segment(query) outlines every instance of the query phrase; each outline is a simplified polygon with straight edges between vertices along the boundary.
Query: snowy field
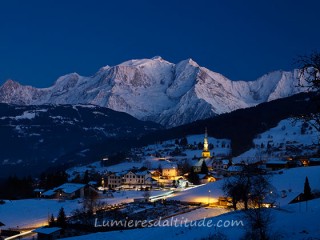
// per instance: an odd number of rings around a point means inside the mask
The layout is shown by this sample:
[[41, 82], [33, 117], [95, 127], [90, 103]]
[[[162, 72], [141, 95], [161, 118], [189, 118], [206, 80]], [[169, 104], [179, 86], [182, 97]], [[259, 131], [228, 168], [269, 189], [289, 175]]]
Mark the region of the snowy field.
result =
[[[308, 177], [311, 189], [314, 190], [320, 191], [320, 166], [316, 166], [312, 167], [302, 167], [298, 168], [286, 169], [280, 171], [276, 171], [270, 176], [271, 184], [275, 187], [276, 191], [273, 193], [278, 195], [276, 199], [276, 204], [282, 206], [286, 205], [303, 191], [304, 187], [305, 178]], [[209, 201], [212, 202], [217, 201], [218, 197], [223, 196], [223, 191], [221, 190], [224, 179], [215, 182], [211, 182], [207, 184], [198, 186], [194, 188], [180, 192], [174, 194], [170, 199], [183, 201], [196, 202], [200, 201], [206, 203]], [[285, 191], [285, 196], [282, 195], [282, 191]]]
[[[277, 188], [278, 192], [283, 190], [287, 190], [287, 197], [282, 198], [280, 194], [277, 200], [280, 204], [280, 208], [270, 209], [272, 218], [269, 232], [281, 239], [291, 239], [295, 240], [306, 239], [319, 239], [320, 233], [320, 223], [317, 218], [320, 214], [320, 199], [312, 200], [307, 203], [287, 204], [296, 196], [303, 191], [303, 186], [306, 175], [308, 176], [310, 184], [312, 190], [320, 189], [320, 166], [315, 167], [306, 167], [283, 170], [283, 173], [275, 172], [271, 180], [273, 185]], [[218, 232], [224, 234], [229, 239], [238, 239], [244, 234], [246, 227], [243, 221], [244, 226], [235, 226], [221, 227], [221, 223], [227, 225], [236, 220], [240, 221], [244, 219], [241, 211], [225, 213], [226, 210], [213, 208], [201, 208], [175, 217], [180, 225], [176, 227], [175, 226], [167, 227], [164, 221], [162, 227], [138, 229], [91, 234], [93, 235], [70, 238], [70, 240], [94, 239], [98, 240], [107, 239], [124, 239], [128, 240], [141, 239], [148, 239], [159, 240], [164, 238], [164, 232], [167, 239], [193, 239], [198, 240], [203, 237], [207, 237]], [[176, 194], [170, 199], [179, 200], [190, 200], [198, 198], [206, 201], [209, 197], [209, 200], [220, 195], [221, 192], [220, 188], [223, 180], [193, 188]], [[186, 219], [190, 221], [199, 220], [199, 224], [205, 218], [207, 225], [203, 226], [185, 226], [182, 222]], [[210, 219], [216, 226], [208, 226]]]
[[[174, 159], [174, 162], [188, 160], [192, 163], [192, 158], [197, 157], [201, 157], [202, 153], [202, 149], [198, 150], [193, 150], [187, 149], [182, 152], [186, 155], [184, 156], [170, 156], [170, 152], [174, 151], [176, 147], [174, 140], [164, 141], [162, 144], [154, 144], [141, 148], [141, 150], [144, 154], [139, 161], [129, 161], [105, 167], [101, 166], [100, 161], [96, 162], [83, 166], [74, 167], [67, 170], [67, 173], [71, 176], [70, 179], [72, 179], [78, 174], [83, 175], [86, 170], [93, 171], [103, 174], [107, 172], [113, 172], [122, 173], [130, 170], [134, 168], [138, 169], [144, 166], [153, 169], [157, 169], [160, 165], [163, 167], [167, 167], [168, 164], [172, 163], [172, 159]], [[226, 139], [217, 139], [212, 137], [208, 137], [208, 142], [215, 147], [209, 151], [216, 156], [226, 156], [231, 153], [230, 144], [231, 146], [230, 140]], [[189, 144], [199, 143], [200, 141], [202, 144], [204, 137], [204, 133], [199, 135], [191, 135], [186, 137]], [[155, 153], [161, 151], [163, 156], [164, 157], [154, 157]], [[158, 161], [161, 159], [162, 161]]]
[[[192, 227], [186, 224], [175, 225], [170, 227], [164, 225], [152, 228], [138, 229], [90, 234], [90, 235], [68, 238], [70, 240], [84, 240], [88, 239], [103, 240], [107, 239], [120, 240], [147, 240], [151, 239], [156, 240], [168, 239], [187, 240], [197, 240], [218, 233], [225, 235], [230, 240], [237, 240], [241, 238], [245, 232], [247, 226], [241, 211], [227, 213], [211, 218], [207, 218], [203, 222], [203, 214], [198, 222], [199, 223], [193, 223]], [[272, 221], [270, 226], [269, 233], [279, 239], [290, 239], [294, 240], [309, 239], [319, 239], [320, 233], [320, 222], [317, 220], [320, 213], [320, 199], [316, 199], [308, 202], [308, 210], [301, 208], [299, 210], [299, 204], [295, 204], [279, 209], [270, 209], [271, 213]], [[236, 221], [240, 224], [238, 226], [235, 223], [233, 227], [231, 223]]]
[[45, 225], [47, 225], [48, 221], [48, 216], [50, 217], [52, 213], [56, 218], [61, 207], [63, 207], [67, 216], [74, 210], [81, 207], [81, 204], [78, 203], [78, 200], [62, 201], [45, 199], [27, 199], [25, 200], [18, 200], [8, 201], [4, 204], [0, 205], [0, 214], [1, 222], [5, 223], [5, 228], [33, 228]]
[[[61, 207], [65, 208], [64, 209], [66, 214], [69, 215], [76, 209], [80, 209], [83, 207], [82, 200], [67, 200], [63, 201], [46, 199], [27, 199], [23, 200], [6, 201], [6, 203], [0, 206], [0, 216], [1, 222], [5, 223], [5, 228], [33, 228], [45, 225], [47, 225], [48, 221], [48, 216], [54, 215], [56, 218]], [[133, 198], [142, 198], [145, 192], [141, 191], [125, 191], [117, 192], [113, 193], [114, 198], [106, 198], [98, 200], [104, 203], [113, 205], [116, 204], [133, 202]], [[150, 196], [157, 196], [163, 194], [168, 193], [168, 191], [150, 191]]]
[[[314, 150], [308, 149], [310, 146], [314, 146], [317, 142], [318, 144], [319, 135], [315, 129], [313, 129], [312, 124], [304, 125], [302, 121], [295, 121], [292, 119], [286, 119], [279, 122], [277, 126], [263, 133], [258, 135], [253, 141], [256, 147], [249, 150], [238, 156], [233, 158], [232, 161], [235, 163], [239, 163], [243, 160], [246, 161], [252, 159], [256, 160], [260, 158], [274, 158], [281, 157], [286, 155], [285, 150], [286, 143], [287, 144], [292, 146], [296, 146], [302, 150], [301, 155], [305, 154], [309, 154], [315, 152], [315, 147]], [[278, 148], [277, 152], [274, 148], [271, 155], [266, 153], [266, 150], [268, 143], [273, 147]], [[261, 145], [264, 145], [264, 148], [261, 148]]]

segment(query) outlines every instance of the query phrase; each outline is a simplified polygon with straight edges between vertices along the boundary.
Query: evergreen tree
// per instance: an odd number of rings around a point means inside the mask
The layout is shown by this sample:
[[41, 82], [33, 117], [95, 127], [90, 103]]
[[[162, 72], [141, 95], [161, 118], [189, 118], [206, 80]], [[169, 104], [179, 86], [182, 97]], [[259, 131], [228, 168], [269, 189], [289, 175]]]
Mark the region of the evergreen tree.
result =
[[66, 228], [67, 223], [66, 219], [67, 220], [64, 210], [64, 209], [62, 206], [59, 211], [59, 213], [57, 219], [57, 225], [62, 228]]
[[201, 174], [208, 174], [208, 168], [205, 161], [203, 159], [201, 167]]
[[192, 166], [188, 176], [188, 181], [196, 185], [200, 183], [199, 177], [197, 173], [194, 172], [194, 168]]
[[90, 171], [86, 170], [84, 175], [83, 178], [83, 183], [87, 184], [88, 183], [90, 179], [89, 178], [89, 172]]
[[187, 146], [188, 145], [188, 141], [186, 137], [183, 137], [180, 141], [180, 145], [183, 146]]
[[308, 177], [306, 177], [304, 185], [304, 199], [306, 200], [310, 200], [312, 198], [311, 189], [309, 184]]
[[51, 216], [48, 223], [49, 223], [49, 226], [54, 226], [55, 224], [55, 219], [53, 214], [51, 214]]

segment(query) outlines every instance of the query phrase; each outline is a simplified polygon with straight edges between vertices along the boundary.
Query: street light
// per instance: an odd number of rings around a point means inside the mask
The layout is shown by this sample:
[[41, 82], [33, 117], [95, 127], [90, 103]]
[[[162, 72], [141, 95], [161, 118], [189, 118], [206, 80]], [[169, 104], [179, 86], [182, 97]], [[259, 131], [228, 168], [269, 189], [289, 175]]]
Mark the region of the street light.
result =
[[210, 195], [211, 191], [209, 189], [208, 192], [208, 207], [210, 203]]

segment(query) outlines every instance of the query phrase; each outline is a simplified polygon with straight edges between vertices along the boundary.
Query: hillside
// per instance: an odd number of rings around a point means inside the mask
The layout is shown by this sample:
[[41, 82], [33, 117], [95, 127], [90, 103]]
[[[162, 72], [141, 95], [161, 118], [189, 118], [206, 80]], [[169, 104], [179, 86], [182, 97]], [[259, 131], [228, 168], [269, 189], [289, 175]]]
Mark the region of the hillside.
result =
[[314, 102], [310, 100], [314, 94], [306, 94], [302, 93], [291, 97], [275, 100], [267, 103], [263, 103], [251, 108], [241, 109], [214, 117], [203, 120], [196, 121], [196, 122], [167, 130], [163, 130], [156, 133], [156, 134], [144, 136], [141, 141], [145, 144], [148, 142], [180, 138], [189, 135], [202, 134], [206, 127], [208, 130], [208, 134], [213, 137], [231, 139], [232, 155], [237, 156], [248, 150], [254, 146], [253, 140], [257, 135], [266, 131], [271, 128], [275, 127], [281, 120], [296, 116], [298, 115], [317, 111], [317, 107]]
[[[122, 144], [129, 141], [130, 142], [155, 129], [159, 129], [159, 125], [149, 122], [140, 121], [125, 113], [116, 112], [112, 110], [91, 105], [66, 105], [18, 106], [4, 104], [0, 104], [0, 174], [2, 178], [11, 174], [24, 175], [36, 175], [50, 167], [79, 163], [98, 158], [103, 153], [118, 151], [123, 149]], [[100, 145], [98, 144], [103, 144], [103, 149], [96, 150]]]

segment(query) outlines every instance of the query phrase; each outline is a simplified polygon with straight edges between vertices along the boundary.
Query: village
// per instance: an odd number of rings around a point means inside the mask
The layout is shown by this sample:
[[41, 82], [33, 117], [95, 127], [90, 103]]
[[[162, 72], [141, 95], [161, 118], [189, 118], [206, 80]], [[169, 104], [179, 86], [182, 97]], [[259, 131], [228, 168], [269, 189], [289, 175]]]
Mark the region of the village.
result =
[[[243, 160], [233, 163], [231, 156], [231, 142], [226, 139], [216, 139], [208, 137], [206, 129], [204, 134], [175, 140], [134, 149], [120, 163], [112, 164], [112, 158], [106, 157], [95, 163], [73, 168], [67, 170], [68, 181], [49, 189], [33, 188], [35, 199], [45, 199], [57, 201], [61, 207], [59, 213], [64, 209], [65, 203], [73, 202], [72, 207], [64, 214], [71, 230], [65, 231], [63, 237], [86, 234], [90, 232], [115, 230], [120, 228], [103, 228], [98, 222], [107, 219], [117, 219], [121, 221], [128, 218], [133, 219], [147, 218], [152, 221], [185, 214], [189, 212], [204, 208], [213, 216], [217, 214], [215, 209], [225, 209], [217, 211], [221, 213], [227, 211], [232, 207], [232, 199], [222, 191], [221, 179], [241, 174], [245, 166], [253, 164], [260, 174], [267, 174], [282, 173], [281, 169], [295, 168], [320, 165], [320, 157], [289, 157], [281, 160], [267, 159], [259, 159], [252, 163]], [[57, 209], [50, 211], [48, 206], [47, 216], [23, 227], [11, 226], [4, 223], [1, 229], [1, 236], [5, 239], [23, 234], [33, 236], [38, 235], [38, 239], [51, 239], [60, 236], [62, 228], [58, 223]], [[300, 195], [287, 189], [278, 192], [287, 204], [296, 201]], [[264, 202], [264, 206], [271, 207], [278, 207], [281, 202]], [[294, 143], [288, 141], [283, 149], [290, 149]], [[87, 229], [78, 232], [74, 229]], [[51, 227], [42, 227], [48, 225]]]

